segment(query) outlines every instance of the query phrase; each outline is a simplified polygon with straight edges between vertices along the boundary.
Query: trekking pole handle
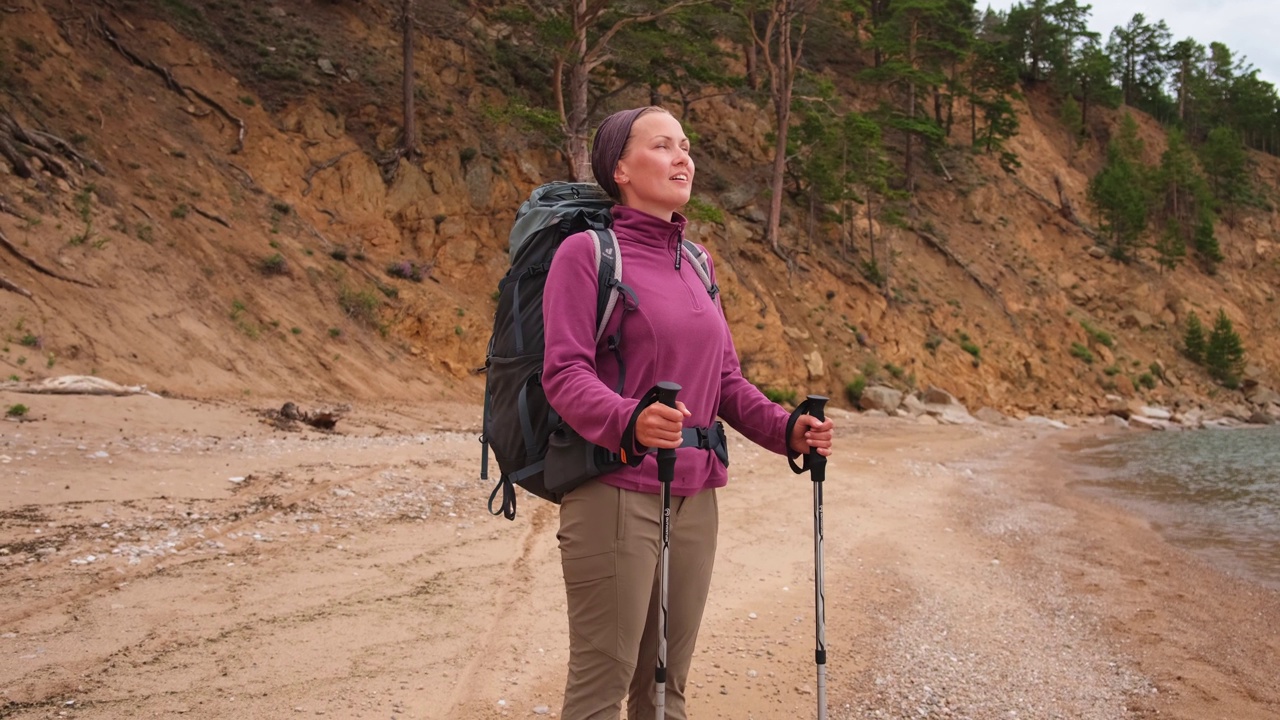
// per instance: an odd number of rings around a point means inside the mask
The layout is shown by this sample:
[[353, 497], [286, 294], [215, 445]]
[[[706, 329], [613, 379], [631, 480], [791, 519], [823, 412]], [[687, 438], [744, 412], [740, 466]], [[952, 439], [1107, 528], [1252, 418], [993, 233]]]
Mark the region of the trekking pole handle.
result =
[[[671, 483], [674, 478], [674, 467], [676, 454], [674, 449], [658, 449], [659, 481], [665, 484]], [[677, 395], [682, 388], [679, 384], [664, 381], [657, 384], [655, 388], [657, 392], [657, 401], [662, 404], [675, 409]]]
[[[804, 401], [799, 404], [789, 417], [786, 428], [787, 442], [789, 442], [796, 423], [801, 416], [807, 414], [821, 422], [825, 421], [825, 414], [824, 409], [829, 397], [817, 395], [808, 395]], [[826, 457], [819, 453], [816, 448], [811, 448], [809, 452], [801, 456], [804, 465], [798, 465], [792, 457], [788, 456], [788, 462], [792, 470], [797, 474], [812, 470], [813, 474], [812, 480], [816, 482], [823, 482], [825, 478]]]
[[[806, 459], [807, 464], [811, 471], [811, 479], [815, 482], [823, 482], [825, 478], [825, 469], [827, 458], [815, 448], [811, 448]], [[808, 395], [805, 402], [808, 414], [820, 422], [825, 421], [825, 405], [828, 401], [828, 397], [816, 395]]]

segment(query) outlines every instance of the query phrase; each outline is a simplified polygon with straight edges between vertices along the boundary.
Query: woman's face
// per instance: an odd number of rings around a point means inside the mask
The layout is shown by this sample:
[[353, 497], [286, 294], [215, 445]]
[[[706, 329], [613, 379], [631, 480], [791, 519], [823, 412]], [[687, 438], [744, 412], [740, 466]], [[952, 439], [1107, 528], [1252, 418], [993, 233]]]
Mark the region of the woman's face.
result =
[[695, 169], [693, 160], [689, 154], [690, 143], [677, 119], [668, 113], [655, 111], [644, 114], [633, 123], [627, 147], [615, 170], [614, 178], [618, 185], [623, 204], [666, 220], [689, 201]]

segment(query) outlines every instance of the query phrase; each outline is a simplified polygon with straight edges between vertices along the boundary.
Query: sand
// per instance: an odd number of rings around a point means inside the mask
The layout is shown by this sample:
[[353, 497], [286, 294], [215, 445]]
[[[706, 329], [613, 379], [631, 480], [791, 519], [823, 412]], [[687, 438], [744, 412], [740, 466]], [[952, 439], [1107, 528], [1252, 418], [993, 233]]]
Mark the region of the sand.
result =
[[[459, 404], [357, 406], [346, 411], [333, 433], [275, 428], [260, 415], [284, 399], [211, 403], [149, 396], [109, 397], [28, 395], [0, 391], [0, 407], [27, 404], [32, 421], [0, 424], [0, 718], [446, 718], [467, 720], [558, 716], [567, 644], [553, 505], [528, 497], [513, 522], [487, 514], [490, 483], [477, 479], [479, 407]], [[979, 425], [941, 426], [831, 412], [839, 424], [837, 455], [829, 465], [825, 504], [828, 689], [831, 718], [1280, 718], [1280, 593], [1236, 579], [1165, 543], [1148, 523], [1076, 488], [1062, 447], [1099, 431]], [[721, 492], [721, 535], [716, 571], [690, 684], [692, 718], [814, 718], [812, 483], [734, 434], [730, 486]]]

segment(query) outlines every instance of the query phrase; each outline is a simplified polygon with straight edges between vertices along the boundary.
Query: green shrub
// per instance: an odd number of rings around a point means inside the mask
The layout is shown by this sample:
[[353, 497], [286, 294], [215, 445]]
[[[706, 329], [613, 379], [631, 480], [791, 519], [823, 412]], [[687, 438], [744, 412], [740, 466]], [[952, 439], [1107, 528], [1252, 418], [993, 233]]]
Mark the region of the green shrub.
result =
[[1149, 371], [1138, 376], [1137, 380], [1137, 384], [1147, 389], [1154, 389], [1156, 386], [1156, 379]]
[[348, 316], [363, 324], [376, 327], [378, 318], [377, 314], [380, 302], [374, 291], [370, 290], [357, 290], [344, 286], [339, 291], [339, 305]]
[[1082, 327], [1091, 338], [1100, 344], [1108, 348], [1114, 348], [1114, 338], [1107, 332], [1093, 325], [1086, 320], [1082, 319], [1080, 323]]
[[795, 390], [783, 390], [771, 388], [762, 388], [763, 394], [770, 400], [776, 403], [788, 405], [794, 405], [797, 394]]
[[266, 275], [288, 275], [288, 265], [281, 253], [276, 253], [260, 261], [259, 270]]
[[20, 403], [9, 406], [6, 412], [6, 416], [18, 418], [25, 416], [29, 411], [28, 407]]
[[846, 394], [852, 404], [857, 405], [860, 401], [861, 396], [867, 384], [867, 378], [863, 375], [859, 374], [845, 386]]
[[1092, 364], [1094, 361], [1094, 355], [1089, 349], [1080, 343], [1076, 342], [1073, 342], [1070, 349], [1070, 354], [1075, 357], [1083, 361], [1087, 364]]
[[690, 198], [689, 202], [686, 206], [685, 211], [689, 219], [696, 221], [719, 224], [723, 224], [725, 220], [723, 210], [695, 196]]

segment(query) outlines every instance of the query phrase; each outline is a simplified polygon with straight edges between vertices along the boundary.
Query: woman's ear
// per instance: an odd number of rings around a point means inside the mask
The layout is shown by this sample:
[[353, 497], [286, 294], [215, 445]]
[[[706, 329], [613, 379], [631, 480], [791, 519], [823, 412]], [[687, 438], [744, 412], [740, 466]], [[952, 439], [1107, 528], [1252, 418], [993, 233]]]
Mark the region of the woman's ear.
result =
[[621, 161], [615, 166], [615, 169], [613, 178], [616, 184], [620, 186], [628, 182], [628, 176]]

